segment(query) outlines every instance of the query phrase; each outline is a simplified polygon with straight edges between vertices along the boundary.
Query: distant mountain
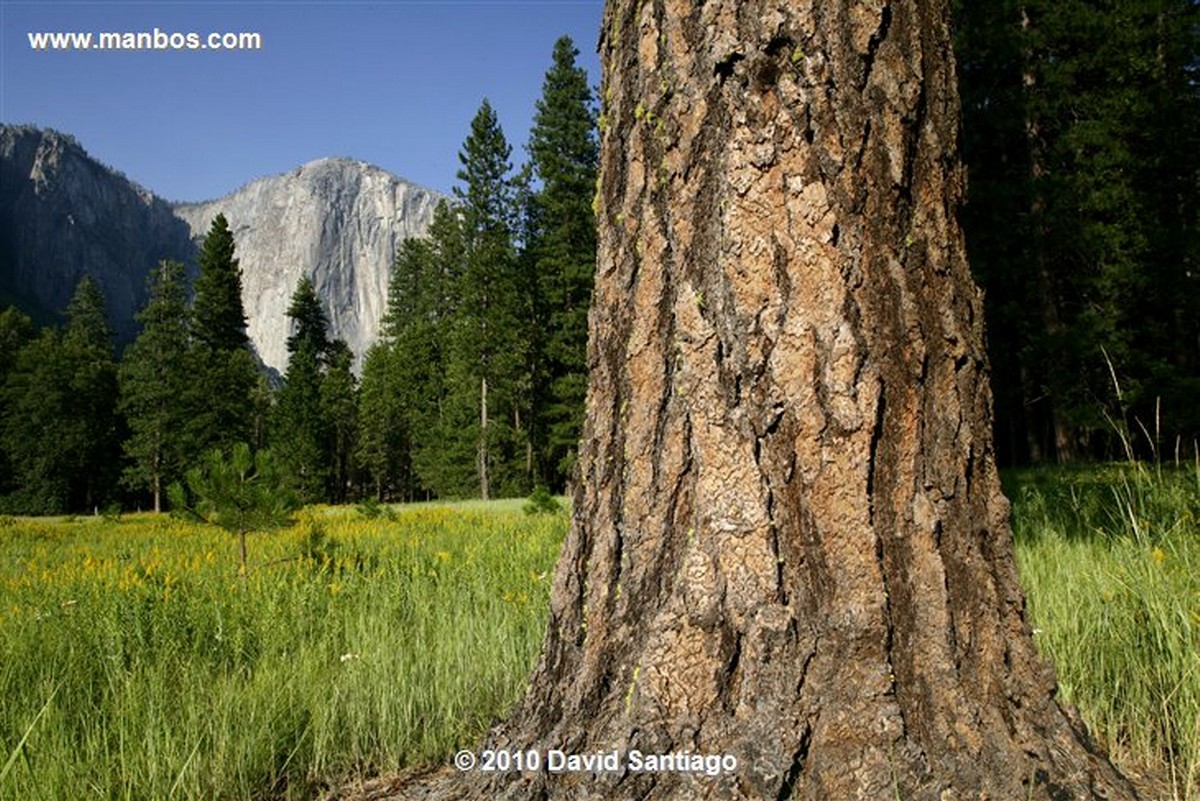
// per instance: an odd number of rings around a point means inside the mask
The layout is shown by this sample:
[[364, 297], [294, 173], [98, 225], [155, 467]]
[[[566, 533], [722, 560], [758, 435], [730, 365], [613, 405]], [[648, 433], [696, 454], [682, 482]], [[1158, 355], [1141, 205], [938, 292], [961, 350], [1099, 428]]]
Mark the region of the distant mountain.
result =
[[363, 162], [345, 159], [320, 159], [285, 174], [256, 181], [222, 199], [205, 203], [175, 205], [175, 214], [187, 223], [196, 242], [203, 238], [216, 215], [222, 212], [230, 222], [243, 272], [243, 297], [249, 321], [249, 333], [264, 363], [282, 372], [286, 366], [287, 311], [292, 293], [303, 275], [311, 277], [331, 322], [331, 336], [345, 339], [360, 360], [377, 336], [381, 317], [385, 312], [389, 270], [401, 241], [425, 233], [440, 195], [404, 181], [386, 171]]
[[134, 315], [146, 300], [146, 277], [150, 268], [161, 259], [194, 260], [190, 229], [163, 200], [88, 156], [71, 136], [33, 128], [0, 125], [0, 305], [15, 304], [43, 323], [53, 321], [66, 305], [82, 274], [91, 274], [106, 298], [110, 316], [120, 338], [129, 340], [137, 330]]
[[0, 305], [14, 303], [42, 320], [63, 308], [82, 273], [90, 273], [104, 292], [117, 333], [126, 341], [136, 333], [135, 313], [145, 301], [145, 281], [150, 268], [162, 258], [180, 259], [193, 269], [197, 249], [217, 213], [224, 213], [233, 231], [243, 276], [243, 298], [248, 318], [248, 332], [263, 364], [282, 373], [286, 368], [287, 306], [301, 275], [311, 276], [331, 321], [331, 336], [345, 339], [360, 360], [376, 337], [385, 309], [389, 272], [397, 247], [406, 237], [423, 235], [442, 196], [366, 163], [347, 159], [320, 159], [285, 174], [253, 181], [225, 198], [206, 202], [170, 204], [88, 156], [71, 136], [28, 127], [0, 126]]

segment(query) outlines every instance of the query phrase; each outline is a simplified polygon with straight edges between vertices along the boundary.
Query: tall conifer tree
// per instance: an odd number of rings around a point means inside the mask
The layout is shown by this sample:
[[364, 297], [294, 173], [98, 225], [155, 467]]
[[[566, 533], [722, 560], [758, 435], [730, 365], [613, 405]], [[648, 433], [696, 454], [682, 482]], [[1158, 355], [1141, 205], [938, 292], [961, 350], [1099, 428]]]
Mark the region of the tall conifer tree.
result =
[[112, 334], [106, 315], [103, 298], [94, 282], [86, 275], [79, 283], [66, 311], [66, 324], [61, 331], [47, 330], [17, 353], [2, 394], [5, 415], [0, 428], [0, 440], [14, 470], [17, 489], [8, 504], [15, 510], [39, 515], [71, 510], [92, 511], [114, 499], [119, 471], [119, 434], [116, 415], [117, 371], [113, 356]]
[[[17, 364], [18, 356], [22, 349], [34, 339], [35, 332], [31, 318], [11, 306], [0, 312], [0, 400], [6, 400], [5, 387], [9, 374]], [[5, 422], [10, 410], [7, 404], [0, 410], [0, 498], [16, 490], [15, 470], [6, 452], [3, 437]]]
[[222, 214], [217, 214], [202, 245], [198, 259], [199, 273], [194, 286], [195, 298], [193, 305], [194, 333], [196, 340], [214, 351], [230, 351], [246, 346], [249, 341], [246, 332], [247, 321], [241, 294], [242, 288], [240, 262], [235, 256], [235, 242], [226, 217]]
[[368, 351], [363, 364], [359, 398], [358, 431], [356, 440], [355, 463], [365, 475], [375, 498], [380, 501], [406, 496], [410, 486], [410, 463], [409, 434], [403, 409], [394, 379], [395, 371], [392, 365], [394, 350], [388, 342], [376, 342]]
[[445, 432], [452, 459], [468, 447], [474, 451], [476, 490], [483, 499], [494, 494], [520, 492], [529, 485], [523, 466], [528, 419], [522, 420], [520, 398], [527, 362], [521, 287], [513, 239], [513, 210], [510, 149], [491, 104], [484, 99], [460, 154], [459, 186], [454, 189], [459, 201], [463, 252], [462, 273], [457, 282], [458, 307], [448, 336], [447, 371], [448, 390], [444, 414]]
[[327, 499], [332, 503], [344, 503], [351, 495], [357, 482], [354, 457], [357, 442], [359, 391], [358, 382], [352, 371], [353, 354], [346, 342], [339, 339], [331, 343], [327, 352], [325, 373], [322, 378], [320, 389], [321, 410], [326, 429], [326, 447], [329, 469]]
[[192, 308], [193, 343], [188, 360], [195, 378], [186, 401], [191, 411], [188, 441], [193, 448], [188, 460], [193, 463], [204, 452], [212, 448], [228, 449], [233, 443], [253, 439], [255, 408], [253, 397], [258, 382], [257, 369], [246, 332], [246, 317], [241, 296], [241, 272], [228, 222], [223, 215], [217, 215], [202, 246]]
[[138, 316], [143, 331], [126, 351], [120, 367], [120, 410], [125, 417], [130, 433], [122, 448], [130, 462], [124, 472], [124, 482], [133, 489], [150, 491], [154, 510], [160, 512], [165, 488], [182, 477], [190, 450], [185, 441], [189, 411], [186, 404], [187, 388], [192, 379], [187, 364], [189, 333], [184, 266], [178, 262], [163, 261], [150, 278], [149, 300]]
[[593, 96], [585, 71], [575, 63], [578, 52], [570, 38], [564, 35], [554, 45], [552, 68], [547, 71], [536, 111], [528, 149], [540, 190], [530, 199], [534, 215], [528, 244], [539, 286], [538, 297], [544, 299], [544, 369], [547, 379], [544, 417], [548, 429], [545, 446], [548, 473], [555, 484], [562, 485], [572, 468], [581, 433], [586, 382], [587, 316], [595, 268], [596, 232], [592, 201], [596, 183], [598, 159], [597, 122]]
[[[1064, 0], [982, 0], [957, 3], [956, 41], [964, 106], [964, 156], [970, 171], [970, 201], [963, 216], [974, 271], [987, 292], [990, 356], [997, 375], [997, 448], [1008, 462], [1068, 460], [1120, 453], [1110, 422], [1126, 412], [1143, 420], [1160, 419], [1167, 442], [1179, 435], [1188, 442], [1200, 428], [1195, 396], [1200, 390], [1199, 326], [1194, 310], [1200, 303], [1200, 274], [1195, 257], [1200, 173], [1200, 97], [1195, 84], [1200, 7], [1186, 0], [1148, 0], [1111, 4]], [[1117, 399], [1112, 374], [1118, 375], [1122, 393]]]
[[292, 296], [288, 312], [293, 328], [287, 342], [289, 357], [288, 365], [275, 410], [272, 437], [272, 449], [283, 470], [289, 475], [303, 500], [313, 502], [324, 499], [330, 471], [328, 444], [329, 431], [322, 406], [321, 390], [323, 369], [330, 347], [327, 334], [327, 321], [311, 280], [304, 276]]

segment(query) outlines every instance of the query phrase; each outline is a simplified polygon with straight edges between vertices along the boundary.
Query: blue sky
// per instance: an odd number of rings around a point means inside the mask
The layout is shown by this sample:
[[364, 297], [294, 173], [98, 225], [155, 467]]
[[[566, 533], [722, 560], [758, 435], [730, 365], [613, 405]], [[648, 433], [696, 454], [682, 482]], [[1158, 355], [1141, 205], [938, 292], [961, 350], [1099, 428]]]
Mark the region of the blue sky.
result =
[[[74, 135], [90, 154], [169, 200], [203, 200], [221, 196], [252, 180], [325, 156], [348, 156], [371, 162], [415, 182], [446, 192], [454, 185], [458, 151], [484, 96], [496, 108], [517, 165], [525, 159], [524, 147], [555, 39], [565, 33], [574, 39], [594, 87], [600, 83], [596, 46], [603, 0], [475, 0], [468, 2], [27, 2], [0, 0], [0, 121], [51, 127]], [[250, 52], [34, 52], [27, 33], [47, 31], [153, 31], [170, 32], [260, 32], [263, 49]]]

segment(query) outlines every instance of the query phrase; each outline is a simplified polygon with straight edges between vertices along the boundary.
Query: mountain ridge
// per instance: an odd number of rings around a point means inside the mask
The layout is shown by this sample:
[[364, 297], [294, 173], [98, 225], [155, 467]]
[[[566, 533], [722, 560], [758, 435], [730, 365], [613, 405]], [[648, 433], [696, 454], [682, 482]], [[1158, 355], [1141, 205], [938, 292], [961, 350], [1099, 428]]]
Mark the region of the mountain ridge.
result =
[[194, 278], [197, 249], [217, 213], [225, 213], [233, 231], [243, 278], [243, 296], [250, 338], [263, 365], [281, 373], [286, 369], [287, 305], [302, 275], [312, 278], [329, 319], [331, 336], [346, 339], [359, 364], [376, 337], [386, 306], [387, 283], [395, 252], [403, 238], [423, 235], [442, 194], [399, 177], [378, 165], [346, 156], [317, 158], [283, 173], [253, 179], [227, 195], [211, 200], [170, 202], [90, 156], [72, 134], [30, 126], [0, 125], [0, 303], [14, 300], [39, 317], [61, 310], [81, 275], [90, 273], [104, 294], [115, 331], [126, 342], [138, 330], [133, 315], [146, 302], [145, 276], [161, 258], [183, 260]]

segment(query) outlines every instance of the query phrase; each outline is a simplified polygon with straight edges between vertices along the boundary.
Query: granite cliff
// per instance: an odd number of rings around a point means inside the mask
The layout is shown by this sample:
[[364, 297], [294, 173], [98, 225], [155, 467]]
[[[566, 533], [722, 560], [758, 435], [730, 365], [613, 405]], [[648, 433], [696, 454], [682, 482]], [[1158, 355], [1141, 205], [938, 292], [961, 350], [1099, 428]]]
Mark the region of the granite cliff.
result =
[[51, 322], [64, 308], [82, 274], [90, 274], [105, 296], [113, 326], [121, 339], [128, 340], [136, 331], [135, 313], [145, 303], [147, 271], [160, 259], [192, 260], [194, 251], [190, 231], [165, 201], [91, 158], [72, 137], [49, 130], [0, 125], [0, 305], [15, 304], [42, 323]]
[[321, 159], [284, 174], [255, 181], [223, 199], [204, 203], [175, 205], [175, 214], [187, 223], [196, 242], [204, 236], [216, 215], [222, 212], [230, 222], [243, 272], [243, 298], [249, 322], [248, 330], [263, 363], [282, 372], [286, 366], [287, 311], [292, 293], [303, 274], [311, 277], [330, 320], [331, 337], [344, 338], [360, 360], [377, 335], [380, 319], [385, 312], [389, 268], [402, 239], [423, 234], [441, 195], [406, 182], [375, 166], [348, 159]]
[[286, 366], [287, 306], [301, 275], [310, 275], [329, 315], [331, 336], [345, 339], [360, 360], [375, 338], [385, 309], [389, 268], [403, 238], [424, 234], [440, 195], [366, 163], [348, 159], [320, 159], [284, 174], [253, 181], [226, 197], [208, 202], [170, 204], [89, 157], [72, 137], [28, 127], [0, 126], [0, 304], [14, 303], [42, 319], [63, 308], [81, 274], [90, 273], [104, 292], [117, 334], [127, 340], [136, 332], [135, 313], [145, 301], [146, 274], [160, 258], [176, 258], [194, 267], [196, 249], [217, 213], [224, 213], [233, 229], [243, 277], [243, 294], [249, 334], [263, 364], [282, 373]]

